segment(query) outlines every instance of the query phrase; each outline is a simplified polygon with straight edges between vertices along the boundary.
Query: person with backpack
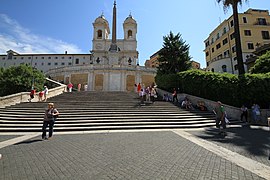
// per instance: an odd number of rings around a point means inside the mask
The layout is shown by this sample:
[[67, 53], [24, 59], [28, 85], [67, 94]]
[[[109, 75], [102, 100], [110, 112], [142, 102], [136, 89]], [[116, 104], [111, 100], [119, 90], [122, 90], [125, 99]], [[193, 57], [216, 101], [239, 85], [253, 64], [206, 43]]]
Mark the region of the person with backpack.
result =
[[32, 100], [32, 98], [33, 100], [36, 93], [36, 89], [34, 88], [33, 88], [30, 93], [29, 96], [30, 94], [30, 98], [28, 100], [30, 103]]
[[54, 107], [54, 103], [48, 103], [48, 109], [45, 110], [44, 118], [43, 122], [42, 133], [42, 139], [47, 139], [46, 133], [46, 129], [48, 126], [49, 124], [49, 135], [48, 139], [51, 139], [53, 134], [53, 129], [55, 121], [57, 118], [59, 114], [58, 110]]

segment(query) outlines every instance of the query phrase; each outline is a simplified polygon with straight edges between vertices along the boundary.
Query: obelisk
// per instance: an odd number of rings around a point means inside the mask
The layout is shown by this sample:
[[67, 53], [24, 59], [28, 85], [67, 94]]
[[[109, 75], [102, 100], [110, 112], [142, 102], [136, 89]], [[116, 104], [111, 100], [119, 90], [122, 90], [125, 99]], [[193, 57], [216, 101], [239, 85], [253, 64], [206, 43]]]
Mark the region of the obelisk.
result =
[[112, 35], [112, 42], [110, 48], [110, 52], [117, 52], [118, 47], [117, 49], [116, 38], [116, 0], [114, 1], [113, 14], [113, 20]]

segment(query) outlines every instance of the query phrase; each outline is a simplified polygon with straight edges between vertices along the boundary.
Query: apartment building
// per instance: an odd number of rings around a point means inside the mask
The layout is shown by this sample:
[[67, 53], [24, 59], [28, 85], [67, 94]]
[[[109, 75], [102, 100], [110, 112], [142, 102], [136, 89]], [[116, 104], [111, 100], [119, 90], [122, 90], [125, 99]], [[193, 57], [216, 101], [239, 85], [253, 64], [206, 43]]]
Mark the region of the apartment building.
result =
[[[205, 51], [204, 49], [206, 59], [207, 71], [219, 72], [221, 73], [225, 72], [234, 74], [238, 74], [238, 68], [237, 63], [235, 42], [234, 31], [234, 25], [233, 16], [231, 16], [225, 20], [216, 28], [211, 32], [208, 38], [204, 41], [205, 45]], [[246, 60], [251, 56], [252, 56], [255, 49], [266, 44], [270, 44], [270, 16], [268, 10], [249, 9], [243, 13], [239, 13], [239, 24], [241, 41], [242, 51], [245, 69], [247, 72]]]

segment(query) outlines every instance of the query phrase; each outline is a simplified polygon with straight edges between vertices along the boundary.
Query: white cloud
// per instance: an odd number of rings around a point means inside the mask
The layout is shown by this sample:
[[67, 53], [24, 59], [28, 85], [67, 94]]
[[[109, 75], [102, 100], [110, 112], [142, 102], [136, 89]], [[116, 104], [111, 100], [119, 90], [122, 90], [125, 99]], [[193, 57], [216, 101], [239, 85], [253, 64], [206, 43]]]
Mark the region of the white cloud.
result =
[[11, 49], [19, 53], [65, 53], [63, 52], [67, 51], [70, 53], [83, 53], [81, 49], [75, 45], [64, 42], [61, 40], [54, 39], [52, 38], [34, 34], [29, 30], [23, 27], [16, 21], [10, 18], [6, 15], [4, 14], [0, 14], [0, 54], [6, 53], [6, 51]]

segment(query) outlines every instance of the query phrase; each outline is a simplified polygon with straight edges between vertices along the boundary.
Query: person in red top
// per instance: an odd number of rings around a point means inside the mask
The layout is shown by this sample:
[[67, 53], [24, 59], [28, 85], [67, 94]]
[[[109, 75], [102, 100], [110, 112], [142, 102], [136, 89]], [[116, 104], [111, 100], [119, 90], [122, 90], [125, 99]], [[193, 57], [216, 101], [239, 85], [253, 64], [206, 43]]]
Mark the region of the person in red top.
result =
[[45, 92], [41, 91], [39, 93], [39, 101], [43, 101], [43, 97], [44, 93]]
[[34, 100], [34, 94], [35, 96], [36, 92], [35, 88], [33, 88], [30, 93], [29, 96], [30, 94], [30, 98], [28, 100], [30, 103], [33, 98]]
[[140, 82], [137, 86], [137, 92], [140, 93], [141, 89], [141, 87]]
[[72, 92], [73, 84], [70, 82], [67, 86], [69, 90], [69, 92]]

